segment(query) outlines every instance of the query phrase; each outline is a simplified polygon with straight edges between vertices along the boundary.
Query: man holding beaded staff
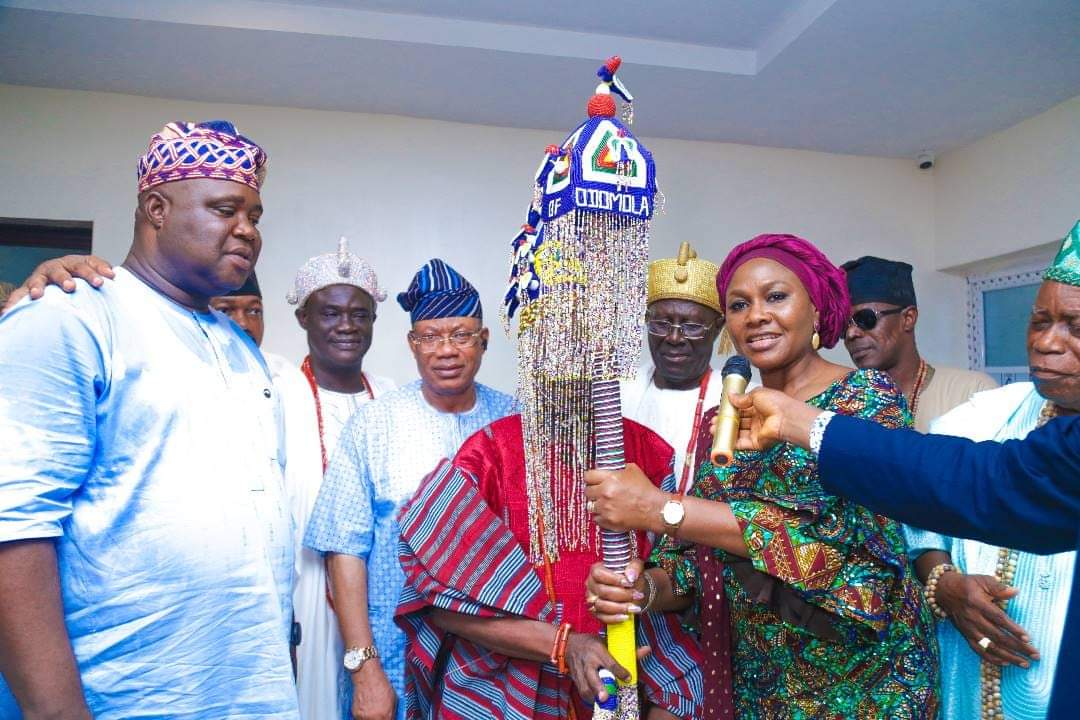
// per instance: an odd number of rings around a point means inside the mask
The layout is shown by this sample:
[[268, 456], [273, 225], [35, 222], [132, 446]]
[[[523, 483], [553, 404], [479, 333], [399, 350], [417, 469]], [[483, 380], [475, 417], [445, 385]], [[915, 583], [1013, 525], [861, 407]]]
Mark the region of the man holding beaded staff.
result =
[[[396, 619], [409, 636], [408, 710], [410, 718], [586, 719], [593, 715], [592, 700], [610, 701], [597, 669], [608, 670], [626, 684], [618, 688], [619, 712], [636, 704], [639, 688], [633, 682], [634, 648], [606, 648], [584, 588], [589, 567], [601, 557], [601, 534], [590, 519], [582, 475], [601, 455], [594, 449], [593, 359], [599, 347], [616, 372], [603, 379], [617, 401], [617, 376], [630, 369], [640, 353], [648, 232], [656, 190], [652, 156], [616, 118], [610, 91], [629, 97], [613, 76], [619, 60], [613, 57], [598, 73], [605, 81], [589, 103], [589, 118], [559, 146], [550, 146], [537, 176], [535, 200], [526, 225], [514, 241], [510, 287], [504, 302], [507, 318], [519, 313], [519, 414], [499, 420], [467, 440], [452, 461], [443, 463], [423, 484], [401, 515], [401, 560], [408, 581]], [[700, 717], [697, 646], [673, 615], [652, 614], [638, 625], [640, 678], [648, 704], [644, 716], [653, 720]], [[616, 413], [612, 422], [622, 433], [625, 461], [638, 463], [654, 485], [673, 485], [670, 447], [655, 433]], [[634, 534], [637, 552], [647, 552], [652, 540], [644, 533]]]

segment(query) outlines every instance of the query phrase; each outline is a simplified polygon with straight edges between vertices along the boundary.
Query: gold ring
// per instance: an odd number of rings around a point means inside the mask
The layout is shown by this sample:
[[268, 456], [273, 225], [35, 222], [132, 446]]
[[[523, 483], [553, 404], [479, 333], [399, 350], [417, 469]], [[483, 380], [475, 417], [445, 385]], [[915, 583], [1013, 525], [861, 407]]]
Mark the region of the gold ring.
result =
[[599, 600], [598, 596], [590, 593], [585, 600], [586, 604], [591, 607]]
[[977, 643], [985, 652], [992, 643], [992, 640], [988, 637], [982, 637]]

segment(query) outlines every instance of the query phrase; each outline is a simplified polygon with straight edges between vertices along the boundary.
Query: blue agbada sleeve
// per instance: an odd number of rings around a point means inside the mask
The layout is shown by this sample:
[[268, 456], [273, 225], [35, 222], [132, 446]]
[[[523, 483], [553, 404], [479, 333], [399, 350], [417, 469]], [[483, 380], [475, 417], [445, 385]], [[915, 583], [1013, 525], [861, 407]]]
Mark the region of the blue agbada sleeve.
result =
[[99, 318], [84, 307], [72, 307], [58, 290], [33, 303], [25, 301], [0, 318], [0, 542], [61, 536], [63, 523], [72, 511], [72, 497], [86, 481], [95, 451], [97, 398], [107, 389]]
[[821, 483], [831, 492], [846, 496], [878, 512], [924, 529], [1042, 554], [1075, 550], [1080, 512], [1080, 417], [1056, 418], [1021, 440], [975, 442], [961, 438], [920, 434], [912, 431], [887, 430], [871, 423], [837, 415], [829, 421], [820, 450]]
[[305, 532], [304, 546], [322, 553], [328, 552], [352, 555], [367, 560], [373, 546], [375, 521], [373, 503], [373, 481], [371, 461], [363, 441], [366, 433], [375, 430], [367, 426], [365, 407], [354, 414], [345, 425], [330, 461]]

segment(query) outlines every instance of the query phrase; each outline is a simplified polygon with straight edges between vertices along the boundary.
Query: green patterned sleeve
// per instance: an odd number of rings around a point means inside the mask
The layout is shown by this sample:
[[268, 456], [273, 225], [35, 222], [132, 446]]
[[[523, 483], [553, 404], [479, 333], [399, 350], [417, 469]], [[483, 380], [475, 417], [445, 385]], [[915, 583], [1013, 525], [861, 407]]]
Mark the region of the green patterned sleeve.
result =
[[669, 575], [674, 596], [682, 596], [696, 594], [700, 585], [696, 560], [696, 548], [690, 544], [681, 543], [671, 536], [665, 535], [659, 538], [653, 548], [649, 560], [649, 564], [663, 569]]
[[[902, 530], [898, 524], [845, 499], [826, 494], [818, 482], [816, 457], [809, 452], [787, 444], [764, 453], [740, 457], [728, 480], [727, 500], [740, 526], [753, 567], [786, 583], [803, 599], [845, 619], [870, 626], [877, 632], [883, 632], [891, 621], [887, 603], [904, 576], [906, 559]], [[822, 408], [869, 419], [890, 427], [904, 427], [912, 422], [901, 397], [889, 378], [874, 371], [858, 371], [831, 392], [817, 398]]]

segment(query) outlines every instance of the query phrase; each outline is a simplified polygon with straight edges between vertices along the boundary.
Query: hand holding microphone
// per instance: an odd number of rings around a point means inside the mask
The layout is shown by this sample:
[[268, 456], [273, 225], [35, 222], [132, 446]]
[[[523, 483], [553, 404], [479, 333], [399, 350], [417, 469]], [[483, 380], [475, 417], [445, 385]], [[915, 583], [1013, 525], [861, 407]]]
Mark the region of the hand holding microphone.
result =
[[749, 383], [751, 372], [749, 361], [744, 356], [736, 355], [728, 359], [722, 370], [723, 393], [716, 420], [713, 443], [710, 454], [710, 458], [714, 465], [727, 466], [732, 460], [739, 434], [740, 420], [740, 412], [731, 404], [730, 397], [732, 393], [743, 393]]

